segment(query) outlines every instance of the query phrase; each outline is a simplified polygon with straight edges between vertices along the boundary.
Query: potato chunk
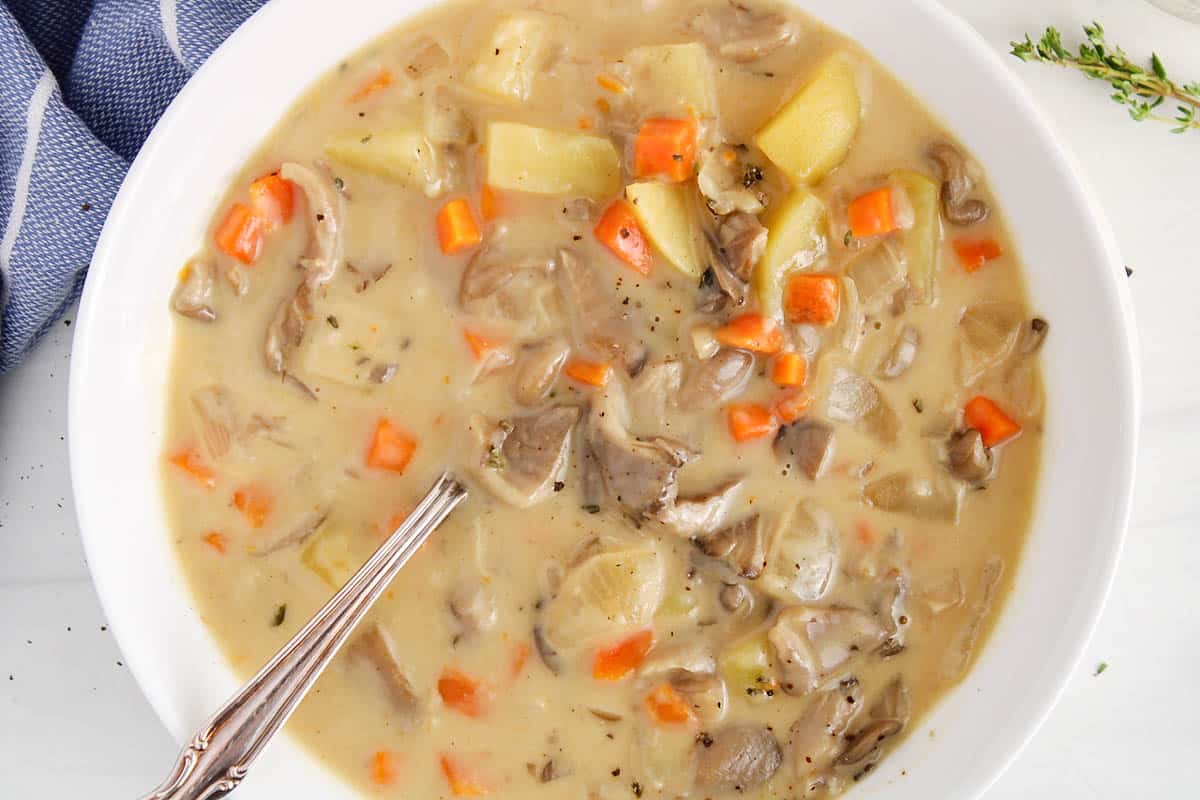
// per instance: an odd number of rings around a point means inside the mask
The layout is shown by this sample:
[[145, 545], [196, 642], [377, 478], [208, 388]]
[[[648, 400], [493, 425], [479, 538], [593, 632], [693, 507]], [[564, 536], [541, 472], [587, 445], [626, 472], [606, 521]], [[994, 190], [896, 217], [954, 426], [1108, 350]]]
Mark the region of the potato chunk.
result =
[[474, 87], [498, 98], [517, 103], [527, 100], [532, 93], [536, 77], [545, 67], [550, 57], [553, 38], [552, 18], [545, 14], [536, 12], [525, 12], [508, 17], [498, 24], [484, 45], [475, 63], [468, 72], [468, 82]]
[[815, 195], [805, 189], [798, 189], [773, 208], [764, 223], [768, 230], [768, 241], [764, 255], [756, 267], [753, 276], [754, 288], [764, 314], [782, 319], [782, 294], [787, 276], [793, 271], [810, 265], [826, 252], [828, 223], [825, 206]]
[[854, 67], [846, 54], [839, 53], [831, 57], [818, 68], [812, 80], [766, 123], [755, 137], [756, 144], [779, 168], [799, 183], [816, 183], [844, 160], [858, 129], [861, 113], [861, 105], [856, 83]]
[[373, 131], [346, 132], [334, 135], [325, 142], [325, 152], [337, 162], [400, 182], [409, 187], [423, 191], [427, 196], [434, 197], [446, 190], [449, 183], [449, 165], [445, 156], [415, 127]]
[[655, 182], [644, 182], [629, 185], [626, 189], [626, 196], [632, 204], [641, 229], [669, 262], [681, 272], [698, 280], [703, 270], [695, 245], [696, 233], [684, 185]]
[[581, 196], [603, 200], [619, 192], [621, 184], [620, 157], [613, 143], [605, 138], [542, 128], [512, 122], [490, 122], [486, 132], [486, 181], [495, 188], [546, 195]]
[[706, 48], [701, 43], [693, 42], [685, 44], [645, 46], [632, 49], [624, 60], [629, 68], [635, 97], [639, 106], [652, 114], [715, 116], [717, 108], [712, 66]]

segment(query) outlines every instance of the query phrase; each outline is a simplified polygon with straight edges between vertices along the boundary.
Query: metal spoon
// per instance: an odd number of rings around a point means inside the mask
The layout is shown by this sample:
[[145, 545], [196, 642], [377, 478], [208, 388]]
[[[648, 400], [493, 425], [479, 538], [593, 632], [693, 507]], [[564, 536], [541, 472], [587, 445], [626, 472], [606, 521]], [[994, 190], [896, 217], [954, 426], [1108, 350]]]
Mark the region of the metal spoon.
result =
[[142, 800], [204, 800], [226, 796], [240, 784], [253, 762], [279, 730], [354, 629], [397, 574], [447, 516], [467, 495], [466, 489], [452, 474], [444, 472], [412, 513], [332, 599], [293, 638], [227, 702], [206, 721], [184, 747], [169, 777]]

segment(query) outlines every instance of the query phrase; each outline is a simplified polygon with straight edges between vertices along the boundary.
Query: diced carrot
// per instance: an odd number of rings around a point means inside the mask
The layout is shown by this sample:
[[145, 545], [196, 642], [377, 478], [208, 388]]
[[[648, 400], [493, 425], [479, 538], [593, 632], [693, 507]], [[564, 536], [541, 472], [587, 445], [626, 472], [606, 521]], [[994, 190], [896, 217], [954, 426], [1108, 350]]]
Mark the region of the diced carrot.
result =
[[417, 440], [386, 418], [381, 418], [377, 423], [365, 461], [369, 467], [403, 473], [413, 457], [417, 446]]
[[272, 231], [289, 222], [292, 217], [294, 208], [294, 192], [292, 183], [277, 174], [273, 173], [262, 177], [252, 183], [249, 188], [249, 192], [254, 214], [261, 220], [266, 231]]
[[581, 130], [589, 130], [593, 127], [593, 123], [588, 117], [584, 116], [580, 116], [577, 121], [577, 127]]
[[644, 276], [651, 274], [652, 255], [647, 241], [637, 222], [629, 203], [623, 200], [617, 200], [608, 207], [593, 230], [597, 239], [626, 264]]
[[611, 110], [611, 104], [604, 98], [598, 98], [595, 102], [597, 110], [603, 114], [608, 114]]
[[407, 517], [407, 513], [397, 512], [390, 516], [386, 522], [381, 524], [378, 520], [372, 524], [373, 529], [377, 536], [385, 537], [390, 535], [398, 529]]
[[444, 704], [469, 717], [480, 717], [486, 712], [490, 704], [491, 694], [481, 682], [457, 670], [447, 669], [442, 672], [437, 685], [438, 691]]
[[967, 272], [973, 272], [979, 269], [988, 261], [998, 258], [1003, 255], [1003, 247], [995, 240], [990, 238], [981, 240], [956, 239], [953, 245], [960, 263]]
[[467, 768], [457, 758], [450, 754], [445, 753], [438, 756], [441, 770], [447, 781], [453, 794], [459, 797], [475, 797], [484, 796], [489, 793], [488, 787], [476, 776], [471, 774]]
[[510, 666], [510, 676], [514, 680], [520, 677], [526, 665], [531, 654], [531, 649], [528, 643], [520, 642], [514, 648]]
[[648, 629], [637, 633], [611, 647], [598, 651], [595, 656], [593, 666], [593, 677], [598, 680], [613, 681], [620, 680], [641, 665], [653, 644], [654, 634], [652, 630]]
[[873, 545], [876, 539], [876, 536], [873, 528], [869, 522], [865, 520], [858, 520], [855, 526], [856, 537], [862, 545], [869, 547]]
[[266, 519], [272, 510], [274, 502], [270, 492], [260, 485], [252, 483], [236, 489], [233, 496], [233, 504], [243, 515], [252, 528], [257, 529], [263, 527]]
[[813, 398], [808, 392], [800, 388], [791, 388], [781, 393], [772, 404], [772, 408], [779, 421], [783, 424], [790, 424], [804, 416], [812, 405]]
[[355, 103], [360, 101], [377, 92], [387, 88], [393, 83], [393, 76], [391, 72], [385, 68], [381, 68], [373, 77], [362, 85], [353, 93], [348, 97], [348, 102]]
[[614, 93], [624, 93], [627, 89], [626, 85], [618, 79], [602, 72], [596, 79], [598, 86]]
[[852, 234], [855, 238], [863, 238], [881, 235], [897, 230], [901, 226], [897, 223], [892, 186], [888, 186], [871, 191], [853, 200], [847, 208], [847, 218]]
[[607, 385], [612, 373], [612, 366], [607, 363], [575, 358], [568, 361], [564, 367], [564, 371], [571, 379], [590, 386], [601, 387]]
[[681, 182], [693, 177], [696, 157], [697, 125], [694, 119], [655, 118], [644, 121], [634, 143], [634, 164], [636, 177], [656, 175], [661, 176], [672, 182]]
[[483, 334], [464, 328], [463, 336], [476, 360], [481, 361], [485, 360], [487, 356], [504, 344], [504, 340], [500, 338]]
[[216, 531], [211, 531], [203, 537], [203, 542], [208, 545], [214, 550], [220, 554], [224, 555], [227, 551], [228, 543], [227, 537], [221, 533]]
[[777, 353], [782, 347], [784, 342], [783, 332], [775, 321], [757, 313], [745, 313], [715, 331], [715, 336], [720, 343], [727, 346], [767, 354]]
[[476, 246], [482, 241], [482, 235], [476, 222], [469, 204], [465, 199], [460, 198], [447, 202], [439, 211], [436, 218], [437, 233], [440, 248], [444, 254], [453, 255]]
[[482, 218], [486, 223], [495, 219], [501, 214], [501, 207], [500, 198], [495, 190], [485, 183], [481, 190], [480, 205]]
[[728, 425], [731, 434], [736, 442], [745, 442], [761, 438], [773, 434], [778, 426], [777, 420], [771, 410], [764, 406], [756, 404], [736, 404], [728, 407], [727, 411]]
[[781, 386], [802, 386], [806, 382], [808, 365], [805, 357], [798, 353], [791, 352], [778, 354], [772, 364], [771, 378], [774, 383]]
[[206, 488], [214, 488], [216, 484], [216, 477], [214, 471], [205, 464], [201, 456], [195, 449], [186, 448], [176, 452], [168, 457], [168, 462], [180, 468]]
[[644, 698], [644, 704], [651, 717], [661, 724], [679, 724], [691, 721], [693, 717], [691, 710], [684, 698], [668, 683], [663, 683], [658, 686]]
[[214, 234], [214, 240], [220, 250], [246, 265], [254, 264], [261, 252], [264, 232], [264, 223], [245, 204], [235, 203], [229, 210]]
[[840, 304], [840, 288], [837, 277], [829, 274], [817, 274], [801, 273], [791, 277], [787, 285], [784, 298], [784, 310], [786, 321], [797, 324], [810, 324], [824, 326], [832, 325], [837, 320]]
[[988, 447], [993, 447], [1009, 440], [1020, 434], [1022, 430], [1021, 426], [992, 401], [984, 396], [976, 396], [967, 403], [964, 410], [964, 420], [968, 426], [980, 432], [984, 445]]
[[370, 767], [371, 780], [375, 785], [384, 786], [393, 784], [397, 780], [399, 769], [399, 758], [397, 754], [388, 751], [380, 750], [373, 754]]

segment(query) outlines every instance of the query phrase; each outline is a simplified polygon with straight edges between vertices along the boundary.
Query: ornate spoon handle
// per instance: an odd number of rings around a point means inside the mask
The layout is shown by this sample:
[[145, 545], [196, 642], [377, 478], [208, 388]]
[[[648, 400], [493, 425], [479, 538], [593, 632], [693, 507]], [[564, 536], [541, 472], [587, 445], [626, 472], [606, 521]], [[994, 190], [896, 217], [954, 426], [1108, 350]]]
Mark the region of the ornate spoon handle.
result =
[[252, 678], [196, 732], [183, 749], [169, 777], [142, 800], [204, 800], [222, 797], [235, 789], [243, 779], [252, 763], [282, 726], [361, 619], [399, 571], [454, 508], [467, 496], [466, 488], [451, 474], [445, 472], [402, 524], [332, 599]]

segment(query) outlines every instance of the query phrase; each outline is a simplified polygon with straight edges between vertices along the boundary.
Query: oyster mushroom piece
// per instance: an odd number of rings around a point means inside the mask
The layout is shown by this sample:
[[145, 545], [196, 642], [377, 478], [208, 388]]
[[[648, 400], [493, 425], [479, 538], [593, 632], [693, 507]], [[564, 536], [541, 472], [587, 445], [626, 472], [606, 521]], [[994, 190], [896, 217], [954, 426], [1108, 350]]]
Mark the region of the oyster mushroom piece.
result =
[[871, 381], [845, 369], [837, 369], [827, 397], [827, 413], [830, 419], [848, 423], [886, 444], [894, 443], [900, 427], [899, 418], [878, 389]]
[[907, 725], [911, 711], [909, 696], [902, 678], [897, 677], [888, 686], [872, 707], [868, 715], [868, 720], [859, 730], [847, 736], [849, 744], [834, 762], [838, 765], [856, 765], [868, 760], [872, 762], [878, 759], [881, 746], [884, 740], [899, 733]]
[[558, 405], [534, 414], [494, 423], [479, 415], [472, 416], [470, 430], [481, 451], [473, 469], [476, 476], [498, 498], [516, 507], [525, 508], [546, 500], [554, 491], [554, 485], [565, 477], [569, 461], [571, 434], [581, 415], [579, 407]]
[[185, 266], [181, 272], [180, 280], [172, 296], [171, 306], [174, 311], [186, 317], [204, 322], [216, 321], [217, 316], [213, 303], [215, 283], [215, 268], [211, 262], [198, 258], [192, 258]]
[[763, 172], [759, 166], [744, 163], [739, 157], [729, 162], [725, 157], [726, 152], [738, 153], [737, 149], [719, 147], [706, 150], [701, 156], [701, 163], [697, 178], [697, 186], [708, 210], [720, 217], [738, 212], [753, 217], [766, 209], [766, 196], [758, 187]]
[[779, 428], [773, 446], [777, 458], [811, 480], [815, 480], [822, 474], [834, 450], [835, 436], [832, 426], [822, 421], [805, 417], [796, 423]]
[[909, 473], [894, 473], [867, 484], [863, 490], [863, 496], [873, 506], [886, 511], [908, 514], [918, 519], [938, 521], [957, 522], [960, 513], [963, 494], [961, 484], [953, 485], [952, 481], [941, 480], [935, 481], [917, 477]]
[[697, 545], [706, 556], [722, 560], [732, 568], [738, 576], [751, 580], [759, 578], [767, 564], [767, 556], [778, 522], [762, 514], [755, 514], [714, 533], [697, 540]]
[[590, 348], [609, 355], [624, 366], [629, 375], [637, 375], [645, 364], [647, 353], [645, 345], [641, 342], [631, 321], [618, 305], [597, 289], [601, 282], [589, 265], [585, 264], [573, 251], [561, 249], [557, 258], [560, 290], [564, 298], [576, 341], [584, 343]]
[[657, 514], [653, 519], [677, 535], [688, 538], [700, 537], [711, 533], [722, 526], [743, 484], [742, 479], [733, 479], [725, 482], [703, 493], [680, 498]]
[[621, 383], [613, 380], [594, 401], [587, 423], [587, 441], [591, 458], [588, 468], [596, 476], [591, 479], [604, 498], [638, 520], [653, 517], [673, 505], [678, 494], [677, 471], [698, 454], [683, 443], [663, 437], [636, 438], [627, 432], [628, 412]]
[[900, 377], [909, 370], [914, 362], [920, 346], [920, 335], [918, 330], [910, 324], [905, 324], [892, 347], [877, 369], [877, 375], [884, 379], [894, 379]]
[[254, 552], [256, 556], [263, 557], [292, 546], [302, 544], [312, 537], [321, 527], [328, 518], [330, 512], [328, 508], [322, 508], [304, 514], [292, 525], [288, 528], [288, 532], [278, 538], [263, 545]]
[[851, 679], [836, 688], [820, 692], [812, 698], [800, 717], [791, 725], [787, 744], [796, 778], [803, 781], [815, 781], [831, 769], [842, 748], [842, 737], [863, 708], [863, 693], [858, 681]]
[[857, 658], [878, 648], [886, 638], [887, 632], [872, 616], [860, 610], [842, 607], [820, 608], [793, 606], [782, 611], [767, 635], [776, 656], [775, 662], [780, 672], [784, 691], [794, 695], [805, 695], [819, 688], [828, 680], [846, 672]]
[[678, 392], [682, 379], [683, 365], [678, 359], [648, 363], [630, 383], [629, 399], [632, 416], [639, 426], [662, 428], [667, 422], [667, 412]]
[[544, 402], [558, 378], [570, 352], [570, 344], [559, 336], [523, 348], [517, 364], [514, 392], [517, 402], [526, 406], [534, 406]]
[[453, 590], [448, 600], [448, 608], [461, 626], [464, 634], [470, 635], [491, 629], [496, 622], [497, 612], [495, 595], [488, 586], [479, 581], [463, 582]]
[[465, 312], [484, 318], [519, 324], [523, 329], [522, 334], [534, 334], [553, 327], [557, 322], [557, 310], [553, 308], [556, 289], [553, 277], [558, 263], [552, 258], [523, 256], [505, 252], [492, 242], [501, 234], [493, 234], [492, 240], [472, 256], [465, 267], [459, 286], [459, 303]]
[[347, 649], [347, 655], [353, 660], [373, 669], [386, 686], [388, 698], [398, 715], [402, 727], [409, 728], [416, 724], [421, 714], [421, 703], [396, 654], [390, 638], [378, 624], [373, 624], [355, 638]]
[[940, 195], [943, 213], [947, 220], [956, 225], [967, 226], [984, 221], [989, 215], [990, 210], [986, 202], [968, 197], [975, 187], [975, 182], [970, 173], [968, 162], [964, 154], [955, 147], [945, 142], [939, 142], [930, 146], [927, 152], [929, 159], [935, 162], [941, 171], [942, 181]]
[[697, 743], [696, 783], [707, 790], [743, 792], [754, 789], [770, 780], [782, 764], [782, 752], [776, 739], [768, 728], [758, 725], [734, 725], [722, 729], [712, 734], [710, 738]]
[[716, 660], [710, 648], [701, 640], [694, 639], [687, 641], [676, 641], [654, 648], [639, 670], [639, 678], [648, 685], [653, 685], [668, 682], [678, 691], [701, 721], [709, 724], [718, 722], [723, 718], [728, 705], [728, 698], [724, 682], [717, 674]]
[[267, 330], [264, 345], [265, 362], [270, 371], [281, 376], [288, 376], [288, 364], [294, 351], [302, 342], [306, 327], [306, 322], [313, 314], [313, 290], [306, 280], [300, 284], [292, 295], [281, 302]]
[[991, 450], [985, 446], [980, 432], [974, 429], [963, 429], [952, 434], [947, 443], [947, 464], [952, 475], [973, 484], [980, 484], [986, 481], [992, 472], [994, 460]]
[[682, 410], [691, 412], [711, 409], [738, 395], [745, 386], [754, 369], [754, 357], [749, 353], [737, 349], [723, 348], [712, 357], [694, 364], [689, 369], [677, 396], [677, 404]]
[[311, 168], [294, 162], [284, 162], [279, 169], [281, 177], [294, 183], [301, 189], [307, 200], [310, 214], [312, 234], [308, 250], [301, 262], [306, 271], [306, 285], [312, 290], [329, 282], [341, 266], [343, 258], [342, 223], [344, 212], [341, 196], [332, 190], [332, 181], [324, 178]]
[[732, 0], [727, 3], [702, 9], [691, 21], [690, 27], [698, 33], [722, 56], [738, 62], [748, 62], [760, 59], [784, 46], [791, 44], [797, 37], [795, 26], [785, 15], [770, 10], [750, 8]]

